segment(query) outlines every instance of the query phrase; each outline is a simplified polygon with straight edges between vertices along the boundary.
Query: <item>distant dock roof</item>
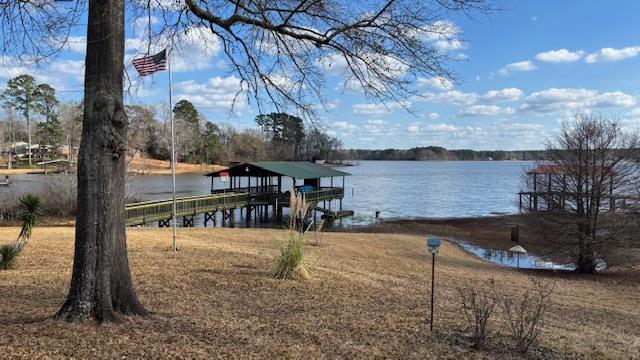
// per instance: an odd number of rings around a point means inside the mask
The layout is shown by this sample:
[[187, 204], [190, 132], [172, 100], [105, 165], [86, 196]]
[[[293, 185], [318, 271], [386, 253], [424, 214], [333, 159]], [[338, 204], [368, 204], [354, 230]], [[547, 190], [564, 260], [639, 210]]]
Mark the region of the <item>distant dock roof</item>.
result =
[[309, 162], [296, 162], [274, 161], [265, 161], [261, 162], [253, 162], [245, 163], [233, 166], [225, 170], [221, 170], [207, 174], [206, 176], [215, 177], [219, 177], [221, 173], [227, 172], [231, 176], [283, 176], [292, 177], [298, 179], [314, 179], [332, 177], [349, 176], [350, 174], [346, 172], [333, 169], [329, 167]]
[[39, 162], [35, 165], [41, 166], [55, 164], [76, 164], [76, 161], [71, 160], [67, 159], [56, 159], [52, 160]]

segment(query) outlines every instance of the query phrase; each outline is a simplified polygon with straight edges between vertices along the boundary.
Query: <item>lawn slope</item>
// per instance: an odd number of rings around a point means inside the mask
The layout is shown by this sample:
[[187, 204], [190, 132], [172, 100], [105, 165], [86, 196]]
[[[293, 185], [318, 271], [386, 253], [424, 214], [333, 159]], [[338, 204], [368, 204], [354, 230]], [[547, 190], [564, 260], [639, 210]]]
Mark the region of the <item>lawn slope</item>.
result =
[[[638, 277], [631, 274], [606, 274], [595, 277], [578, 277], [568, 274], [518, 272], [485, 263], [446, 242], [437, 260], [436, 336], [431, 337], [427, 329], [430, 261], [423, 238], [404, 235], [326, 233], [322, 246], [306, 246], [306, 263], [314, 279], [305, 282], [272, 280], [269, 275], [276, 251], [275, 240], [286, 236], [282, 231], [259, 229], [179, 229], [178, 254], [170, 253], [170, 229], [133, 228], [128, 230], [131, 264], [135, 285], [142, 301], [154, 315], [148, 318], [133, 318], [116, 325], [66, 324], [49, 319], [64, 300], [68, 288], [73, 250], [73, 228], [37, 228], [15, 270], [0, 272], [0, 357], [114, 357], [263, 358], [376, 357], [399, 358], [513, 358], [505, 327], [498, 326], [486, 350], [476, 352], [467, 346], [454, 288], [464, 281], [481, 281], [493, 277], [503, 291], [515, 294], [527, 286], [531, 275], [557, 282], [552, 306], [539, 343], [530, 355], [536, 358], [630, 358], [640, 353], [640, 289]], [[17, 235], [17, 228], [0, 228], [0, 238], [4, 244]]]

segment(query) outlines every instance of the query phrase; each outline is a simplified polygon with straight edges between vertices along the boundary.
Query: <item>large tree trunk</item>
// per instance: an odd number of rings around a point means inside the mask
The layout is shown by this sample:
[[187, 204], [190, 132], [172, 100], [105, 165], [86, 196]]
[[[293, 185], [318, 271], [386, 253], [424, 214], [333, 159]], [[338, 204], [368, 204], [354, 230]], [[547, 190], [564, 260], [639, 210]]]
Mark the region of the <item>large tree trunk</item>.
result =
[[83, 135], [78, 158], [78, 207], [76, 219], [76, 236], [74, 262], [70, 290], [67, 299], [55, 318], [71, 321], [89, 319], [100, 321], [115, 321], [119, 318], [118, 314], [143, 315], [147, 312], [138, 300], [132, 285], [127, 255], [124, 218], [125, 162], [127, 119], [123, 103], [124, 15], [124, 0], [89, 1], [85, 82]]
[[579, 245], [579, 250], [578, 257], [576, 265], [576, 272], [583, 274], [596, 274], [596, 265], [594, 253], [592, 243], [592, 232], [589, 226], [584, 223], [580, 223], [578, 227]]

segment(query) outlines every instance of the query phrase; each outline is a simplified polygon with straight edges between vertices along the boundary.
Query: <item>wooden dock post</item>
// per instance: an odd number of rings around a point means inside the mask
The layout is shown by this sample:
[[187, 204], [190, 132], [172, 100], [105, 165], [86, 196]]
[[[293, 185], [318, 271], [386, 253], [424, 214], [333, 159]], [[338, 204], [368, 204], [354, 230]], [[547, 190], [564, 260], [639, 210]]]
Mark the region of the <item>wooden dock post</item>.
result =
[[208, 221], [212, 221], [214, 228], [216, 225], [216, 211], [212, 212], [205, 212], [204, 215], [204, 227], [208, 227], [207, 226]]
[[537, 211], [538, 209], [538, 201], [537, 182], [537, 175], [538, 174], [534, 173], [533, 180], [533, 207], [534, 211]]

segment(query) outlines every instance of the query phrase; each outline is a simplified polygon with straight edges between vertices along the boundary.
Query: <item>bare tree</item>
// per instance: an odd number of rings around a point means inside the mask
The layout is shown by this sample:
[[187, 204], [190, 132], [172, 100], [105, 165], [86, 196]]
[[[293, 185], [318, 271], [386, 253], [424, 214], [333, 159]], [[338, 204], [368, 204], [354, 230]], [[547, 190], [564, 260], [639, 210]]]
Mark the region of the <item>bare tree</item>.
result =
[[[534, 220], [542, 231], [559, 242], [575, 256], [576, 270], [580, 273], [596, 273], [596, 255], [604, 244], [612, 245], [614, 230], [606, 227], [603, 221], [604, 217], [624, 216], [624, 214], [616, 214], [616, 198], [630, 196], [640, 184], [640, 169], [636, 160], [640, 146], [640, 139], [637, 132], [623, 130], [617, 121], [601, 115], [578, 113], [575, 117], [575, 123], [565, 125], [560, 135], [546, 146], [547, 161], [539, 162], [533, 172], [535, 177], [529, 177], [525, 186], [545, 203], [544, 209], [549, 211], [534, 211]], [[542, 183], [538, 178], [542, 174]]]
[[64, 139], [68, 148], [68, 158], [73, 161], [75, 154], [75, 149], [79, 146], [82, 132], [82, 126], [83, 110], [81, 104], [73, 103], [63, 103], [60, 107], [59, 115], [63, 130]]
[[[268, 108], [283, 111], [290, 106], [307, 115], [313, 114], [313, 103], [322, 100], [325, 67], [344, 63], [345, 84], [356, 83], [370, 98], [381, 101], [396, 101], [408, 106], [403, 100], [415, 94], [414, 81], [420, 76], [453, 79], [453, 74], [447, 68], [448, 55], [434, 44], [433, 38], [446, 41], [457, 36], [457, 29], [441, 19], [451, 11], [487, 10], [485, 0], [370, 0], [357, 2], [344, 0], [228, 0], [196, 1], [137, 0], [130, 2], [130, 11], [148, 20], [149, 52], [154, 44], [165, 44], [180, 52], [178, 40], [184, 33], [207, 33], [218, 38], [232, 69], [241, 79], [236, 99], [245, 94], [259, 109]], [[147, 314], [133, 290], [127, 257], [124, 220], [125, 165], [127, 118], [123, 103], [125, 0], [88, 1], [83, 131], [78, 164], [78, 212], [76, 220], [76, 241], [72, 279], [68, 299], [55, 317], [71, 321], [92, 318], [102, 321], [117, 320], [120, 314]], [[11, 1], [0, 4], [3, 24], [5, 48], [32, 54], [39, 60], [63, 48], [71, 25], [76, 24], [83, 14], [85, 2], [79, 1], [71, 5], [45, 1]], [[161, 21], [153, 25], [152, 16]], [[41, 43], [33, 39], [40, 35]]]
[[20, 127], [18, 123], [13, 109], [9, 107], [4, 107], [4, 120], [2, 123], [2, 131], [5, 135], [4, 137], [5, 143], [5, 147], [7, 154], [7, 168], [12, 170], [13, 156], [13, 147], [15, 142], [18, 137]]

